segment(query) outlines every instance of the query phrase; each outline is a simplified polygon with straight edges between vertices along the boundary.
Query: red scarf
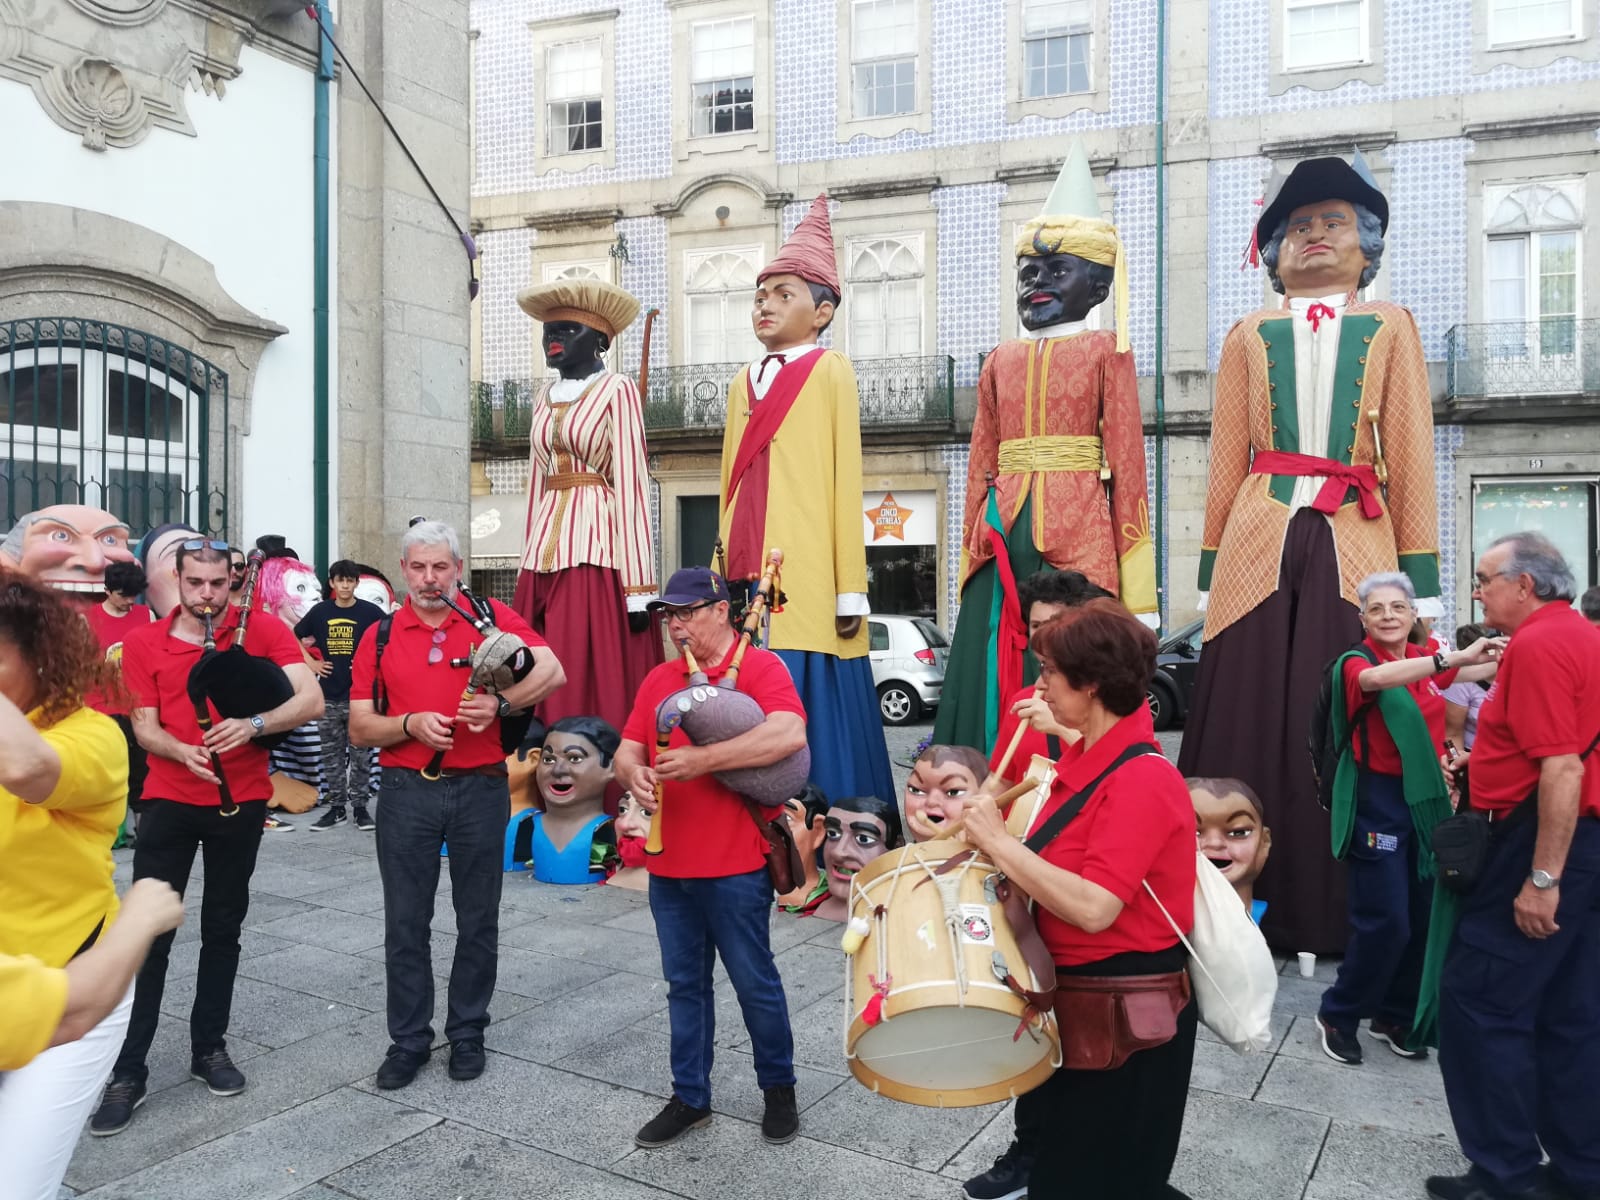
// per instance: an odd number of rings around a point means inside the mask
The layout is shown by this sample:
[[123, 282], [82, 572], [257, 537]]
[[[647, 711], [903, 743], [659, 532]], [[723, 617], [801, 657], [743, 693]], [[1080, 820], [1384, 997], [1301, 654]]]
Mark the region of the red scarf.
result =
[[729, 527], [728, 574], [729, 581], [759, 579], [766, 557], [765, 534], [770, 475], [770, 444], [825, 350], [819, 347], [782, 366], [763, 400], [755, 400], [754, 383], [747, 368], [746, 388], [751, 402], [751, 415], [740, 441], [723, 501], [727, 507], [738, 497]]

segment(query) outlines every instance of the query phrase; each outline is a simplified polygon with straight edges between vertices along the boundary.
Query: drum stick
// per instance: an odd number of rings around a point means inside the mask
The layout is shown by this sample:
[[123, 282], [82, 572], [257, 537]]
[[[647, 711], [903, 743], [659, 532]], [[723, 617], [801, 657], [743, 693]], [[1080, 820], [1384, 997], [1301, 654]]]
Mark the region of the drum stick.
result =
[[[1016, 800], [1038, 788], [1039, 781], [1026, 778], [1024, 781], [1011, 787], [993, 799], [997, 808], [1003, 815]], [[942, 829], [939, 834], [940, 839], [954, 838], [963, 831], [966, 822], [964, 817], [946, 829]]]
[[1003, 779], [1020, 745], [1021, 740], [1030, 727], [1027, 721], [1020, 721], [998, 765], [990, 774], [984, 784], [998, 783]]

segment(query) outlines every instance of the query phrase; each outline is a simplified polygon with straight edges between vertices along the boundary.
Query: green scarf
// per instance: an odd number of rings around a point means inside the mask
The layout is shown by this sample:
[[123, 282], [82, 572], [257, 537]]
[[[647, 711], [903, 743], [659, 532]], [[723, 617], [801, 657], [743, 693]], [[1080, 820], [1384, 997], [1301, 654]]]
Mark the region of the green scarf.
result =
[[[1374, 706], [1399, 750], [1402, 766], [1403, 790], [1411, 814], [1418, 845], [1417, 872], [1419, 880], [1433, 878], [1436, 870], [1431, 841], [1433, 827], [1451, 814], [1448, 790], [1425, 719], [1415, 700], [1406, 687], [1390, 687], [1377, 692]], [[1341, 656], [1334, 665], [1331, 713], [1334, 739], [1346, 746], [1336, 769], [1331, 817], [1332, 851], [1335, 859], [1344, 859], [1354, 830], [1358, 771], [1354, 755], [1356, 738], [1348, 736], [1349, 720], [1344, 682], [1344, 663], [1352, 657], [1362, 657], [1357, 650]]]
[[1417, 1006], [1409, 1045], [1413, 1048], [1439, 1045], [1438, 1025], [1440, 985], [1447, 951], [1452, 940], [1459, 916], [1459, 898], [1435, 879], [1433, 902]]

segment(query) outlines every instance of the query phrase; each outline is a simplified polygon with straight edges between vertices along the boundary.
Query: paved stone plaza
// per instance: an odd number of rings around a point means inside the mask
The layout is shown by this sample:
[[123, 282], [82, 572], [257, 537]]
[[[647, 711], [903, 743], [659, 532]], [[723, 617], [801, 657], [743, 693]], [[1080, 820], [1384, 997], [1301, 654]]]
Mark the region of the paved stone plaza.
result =
[[[936, 1111], [874, 1097], [849, 1076], [842, 1057], [843, 990], [837, 926], [775, 915], [772, 939], [793, 1012], [803, 1136], [786, 1147], [767, 1146], [759, 1135], [761, 1100], [736, 1002], [721, 972], [713, 1124], [664, 1149], [637, 1150], [631, 1138], [670, 1092], [666, 994], [645, 896], [604, 887], [553, 887], [520, 873], [505, 879], [499, 986], [488, 1036], [489, 1068], [475, 1083], [450, 1082], [441, 1051], [409, 1089], [380, 1094], [372, 1080], [386, 1048], [381, 901], [371, 836], [348, 825], [312, 835], [307, 816], [295, 832], [264, 837], [235, 998], [229, 1047], [250, 1085], [238, 1098], [216, 1099], [187, 1077], [187, 1020], [198, 949], [199, 870], [187, 898], [192, 917], [178, 935], [151, 1065], [151, 1097], [126, 1133], [107, 1139], [83, 1138], [66, 1181], [78, 1194], [133, 1200], [475, 1200], [544, 1195], [569, 1200], [829, 1196], [840, 1200], [897, 1197], [957, 1200], [962, 1179], [987, 1165], [1010, 1138], [1006, 1107]], [[1279, 989], [1277, 1039], [1270, 1053], [1240, 1058], [1202, 1032], [1176, 1184], [1197, 1200], [1379, 1200], [1420, 1197], [1427, 1173], [1461, 1170], [1436, 1065], [1402, 1061], [1369, 1039], [1366, 1066], [1343, 1067], [1322, 1056], [1311, 1019], [1324, 981], [1285, 976]], [[441, 878], [434, 947], [441, 1027], [454, 926], [447, 873]], [[126, 884], [131, 853], [118, 850], [119, 883]]]

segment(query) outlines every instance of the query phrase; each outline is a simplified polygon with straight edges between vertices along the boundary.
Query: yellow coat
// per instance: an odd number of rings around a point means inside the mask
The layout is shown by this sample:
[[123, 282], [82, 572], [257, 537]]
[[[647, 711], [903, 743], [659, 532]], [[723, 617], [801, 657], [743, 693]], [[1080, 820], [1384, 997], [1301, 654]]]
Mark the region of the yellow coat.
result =
[[[867, 592], [858, 391], [851, 364], [841, 354], [824, 351], [770, 444], [770, 472], [763, 545], [783, 549], [782, 588], [789, 598], [783, 611], [772, 616], [770, 649], [811, 651], [851, 659], [866, 655], [868, 648], [866, 621], [851, 640], [837, 637], [834, 626], [838, 595]], [[729, 388], [719, 493], [719, 531], [725, 545], [729, 542], [730, 516], [741, 496], [726, 501], [728, 479], [750, 414], [746, 372], [740, 372]]]

